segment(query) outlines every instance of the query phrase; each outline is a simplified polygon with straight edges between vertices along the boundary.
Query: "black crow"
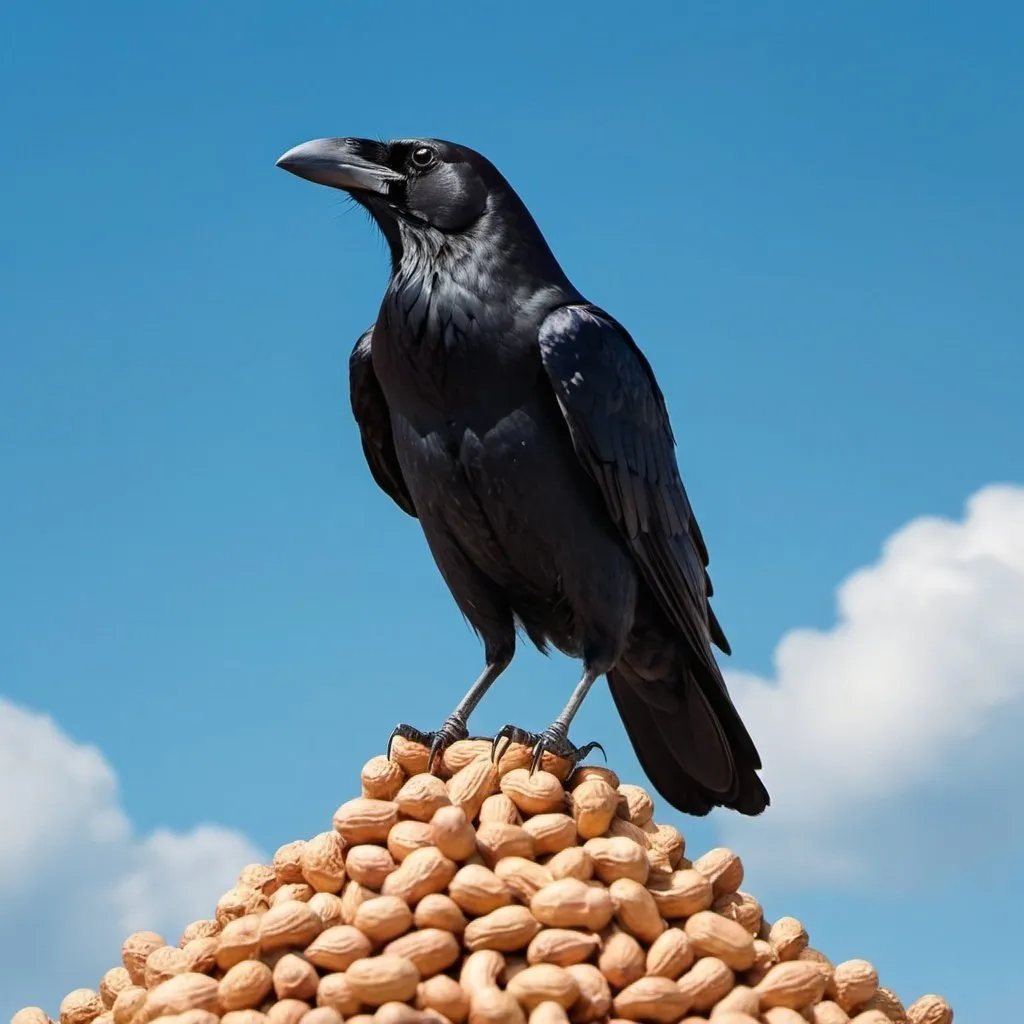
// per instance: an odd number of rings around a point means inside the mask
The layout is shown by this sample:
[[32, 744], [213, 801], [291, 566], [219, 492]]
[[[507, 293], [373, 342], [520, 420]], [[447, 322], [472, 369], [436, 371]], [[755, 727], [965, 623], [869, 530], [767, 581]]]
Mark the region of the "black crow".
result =
[[757, 749], [738, 715], [712, 653], [712, 642], [728, 654], [728, 643], [709, 605], [708, 553], [682, 483], [666, 404], [648, 361], [622, 324], [582, 296], [569, 281], [522, 201], [490, 161], [466, 147], [434, 139], [379, 141], [339, 138], [310, 141], [283, 154], [277, 165], [305, 179], [345, 191], [368, 210], [388, 241], [392, 274], [375, 322], [356, 342], [350, 361], [351, 402], [367, 461], [376, 482], [405, 512], [419, 520], [436, 563], [462, 613], [483, 640], [487, 667], [443, 726], [430, 734], [402, 724], [395, 732], [429, 743], [433, 754], [468, 734], [468, 716], [513, 657], [518, 627], [543, 651], [549, 644], [583, 661], [583, 675], [561, 715], [539, 735], [506, 725], [494, 741], [520, 739], [533, 745], [535, 767], [545, 750], [576, 760], [596, 744], [577, 749], [568, 739], [569, 725], [595, 680], [604, 674], [639, 760], [657, 791], [682, 812], [701, 815], [720, 805], [754, 816], [769, 805]]

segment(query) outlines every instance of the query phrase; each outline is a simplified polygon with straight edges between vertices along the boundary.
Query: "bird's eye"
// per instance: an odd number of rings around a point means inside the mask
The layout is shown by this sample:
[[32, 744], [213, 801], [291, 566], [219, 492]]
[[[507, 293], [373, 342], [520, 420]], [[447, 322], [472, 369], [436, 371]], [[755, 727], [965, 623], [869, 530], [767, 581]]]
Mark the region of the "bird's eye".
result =
[[418, 168], [423, 169], [428, 167], [433, 163], [436, 158], [435, 152], [430, 147], [424, 146], [419, 146], [414, 149], [411, 155], [412, 163]]

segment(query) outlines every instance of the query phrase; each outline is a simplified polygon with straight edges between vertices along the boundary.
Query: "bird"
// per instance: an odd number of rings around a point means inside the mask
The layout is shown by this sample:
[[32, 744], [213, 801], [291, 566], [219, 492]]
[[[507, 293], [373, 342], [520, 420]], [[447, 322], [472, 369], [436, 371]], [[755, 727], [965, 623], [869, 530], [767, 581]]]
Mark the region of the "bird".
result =
[[666, 401], [649, 362], [624, 325], [582, 295], [570, 281], [522, 199], [490, 160], [466, 146], [434, 138], [382, 140], [340, 137], [315, 139], [285, 151], [276, 166], [308, 181], [342, 191], [366, 210], [387, 241], [390, 277], [374, 323], [357, 339], [348, 363], [351, 405], [370, 475], [401, 510], [418, 520], [435, 563], [462, 614], [482, 641], [486, 666], [441, 728], [427, 732], [401, 722], [392, 733], [429, 745], [431, 765], [451, 743], [468, 737], [468, 717], [509, 664], [523, 635], [543, 652], [553, 647], [582, 662], [582, 675], [556, 721], [538, 733], [510, 723], [495, 734], [492, 757], [513, 740], [530, 746], [534, 770], [547, 752], [576, 763], [600, 744], [577, 746], [569, 739], [570, 724], [596, 681], [604, 676], [641, 767], [658, 793], [682, 813], [701, 816], [720, 806], [754, 817], [770, 806], [759, 753], [728, 691], [711, 646], [732, 653], [712, 608], [708, 551], [681, 479]]

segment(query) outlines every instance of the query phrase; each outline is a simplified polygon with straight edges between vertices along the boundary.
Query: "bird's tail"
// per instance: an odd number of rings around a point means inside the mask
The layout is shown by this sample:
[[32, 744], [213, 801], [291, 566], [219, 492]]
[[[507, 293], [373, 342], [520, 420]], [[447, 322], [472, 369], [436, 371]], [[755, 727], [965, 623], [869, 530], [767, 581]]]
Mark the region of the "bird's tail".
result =
[[641, 677], [624, 659], [607, 676], [612, 696], [643, 770], [658, 793], [675, 808], [690, 815], [705, 815], [716, 806], [728, 807], [746, 815], [759, 815], [770, 803], [769, 794], [757, 774], [761, 766], [759, 755], [720, 677], [701, 665], [684, 664], [680, 654], [665, 673], [669, 678]]

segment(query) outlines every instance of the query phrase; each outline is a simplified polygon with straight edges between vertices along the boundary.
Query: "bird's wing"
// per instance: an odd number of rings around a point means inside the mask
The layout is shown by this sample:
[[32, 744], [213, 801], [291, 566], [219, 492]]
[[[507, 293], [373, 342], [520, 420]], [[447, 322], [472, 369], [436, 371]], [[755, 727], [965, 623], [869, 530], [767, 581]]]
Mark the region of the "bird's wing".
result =
[[687, 639], [695, 655], [706, 661], [716, 677], [708, 638], [728, 654], [729, 645], [707, 602], [712, 590], [707, 573], [708, 553], [681, 480], [675, 454], [675, 442], [663, 396], [648, 362], [626, 330], [596, 306], [581, 304], [557, 308], [544, 319], [538, 336], [542, 360], [569, 428], [579, 460], [596, 482], [608, 508], [666, 614]]
[[391, 497], [402, 510], [415, 518], [416, 512], [411, 496], [405, 483], [395, 450], [389, 409], [372, 365], [371, 350], [373, 326], [357, 339], [349, 360], [350, 397], [353, 414], [359, 428], [364, 454], [374, 479], [380, 488]]

